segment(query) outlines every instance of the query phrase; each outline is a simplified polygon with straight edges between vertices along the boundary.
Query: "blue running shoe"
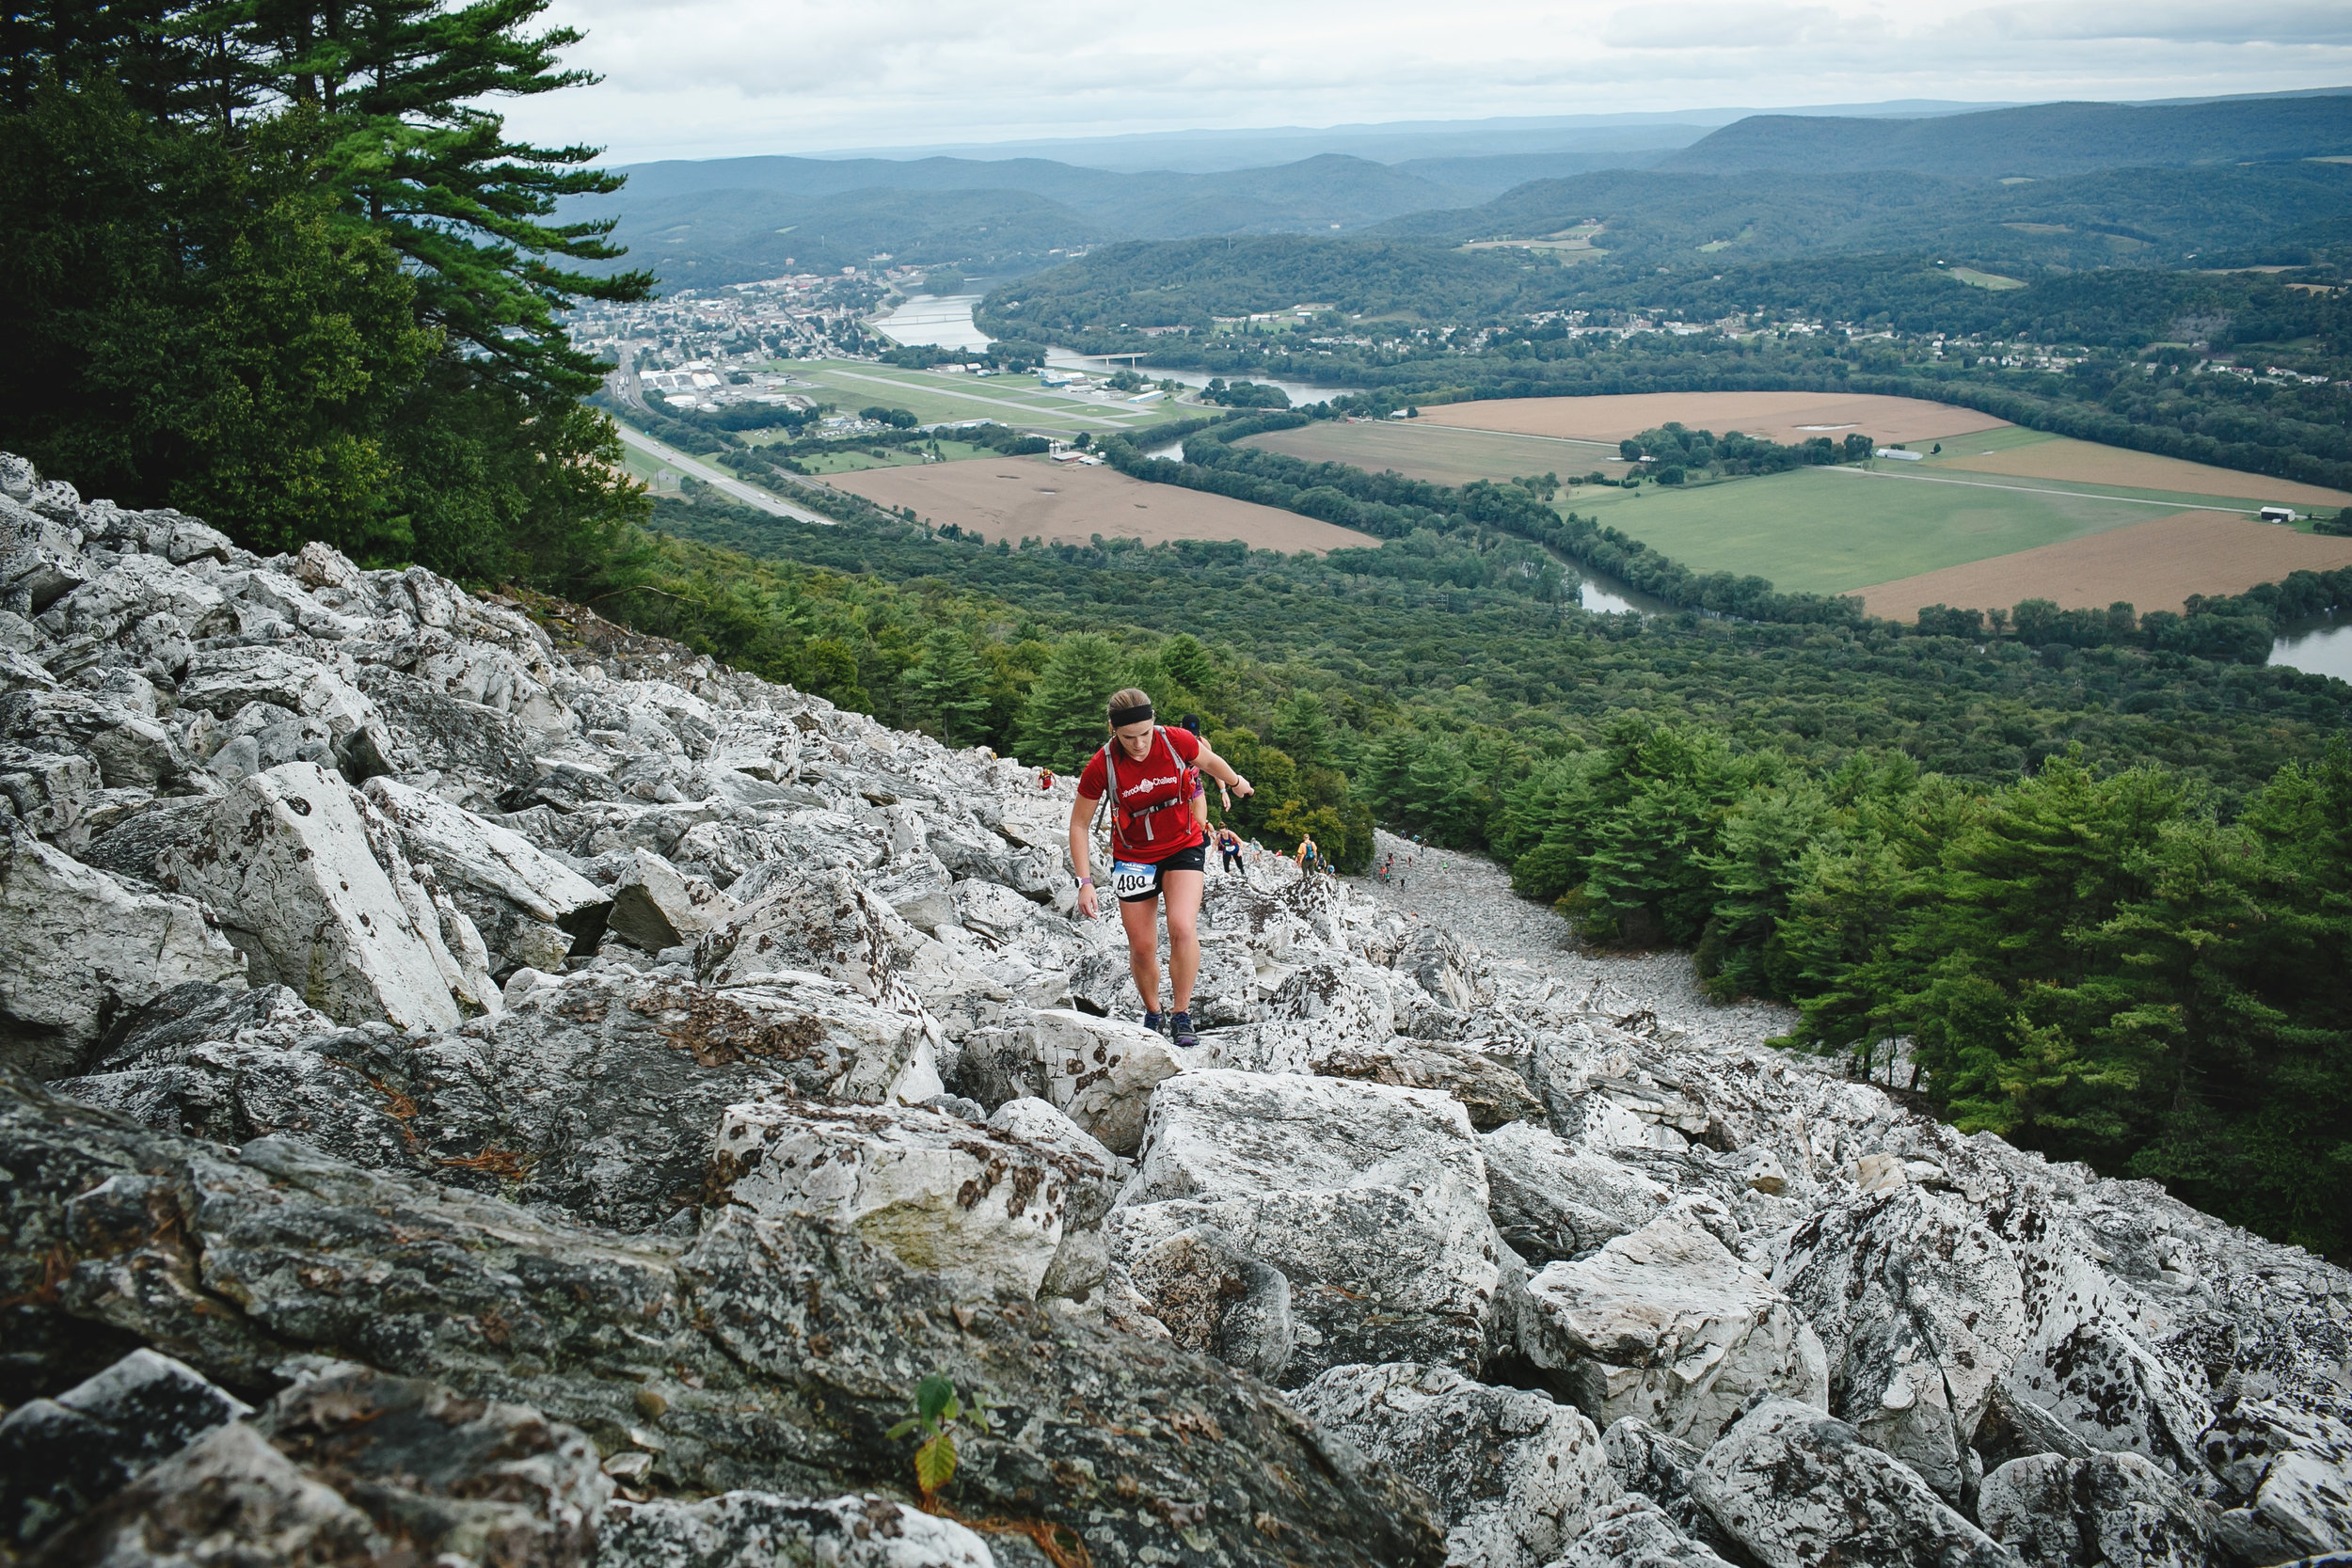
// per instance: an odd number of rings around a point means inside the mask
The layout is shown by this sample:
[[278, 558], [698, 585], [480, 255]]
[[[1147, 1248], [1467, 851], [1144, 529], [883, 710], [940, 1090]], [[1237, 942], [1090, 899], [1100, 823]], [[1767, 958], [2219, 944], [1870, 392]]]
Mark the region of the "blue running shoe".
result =
[[1169, 1015], [1170, 1032], [1172, 1042], [1179, 1047], [1192, 1047], [1198, 1044], [1198, 1037], [1194, 1028], [1189, 1011], [1177, 1011]]
[[1146, 1029], [1155, 1033], [1164, 1033], [1165, 1015], [1148, 1010], [1144, 1015], [1143, 1025]]

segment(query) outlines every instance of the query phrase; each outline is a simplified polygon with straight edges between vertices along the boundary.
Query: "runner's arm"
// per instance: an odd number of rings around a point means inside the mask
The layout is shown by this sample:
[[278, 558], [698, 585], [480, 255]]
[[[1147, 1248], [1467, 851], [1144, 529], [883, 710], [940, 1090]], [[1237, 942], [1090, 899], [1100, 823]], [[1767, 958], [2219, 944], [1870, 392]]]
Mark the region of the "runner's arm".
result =
[[1073, 876], [1078, 879], [1078, 902], [1081, 912], [1091, 920], [1096, 912], [1095, 895], [1089, 869], [1091, 819], [1102, 798], [1080, 795], [1074, 802], [1069, 823], [1069, 848]]

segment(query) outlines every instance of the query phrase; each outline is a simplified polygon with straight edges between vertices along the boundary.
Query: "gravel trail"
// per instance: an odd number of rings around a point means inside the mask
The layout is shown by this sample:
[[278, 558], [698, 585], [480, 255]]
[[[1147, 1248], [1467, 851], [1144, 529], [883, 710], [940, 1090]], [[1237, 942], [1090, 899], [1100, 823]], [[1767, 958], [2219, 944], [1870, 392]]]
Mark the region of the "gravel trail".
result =
[[1516, 895], [1506, 871], [1486, 858], [1422, 846], [1381, 830], [1376, 835], [1375, 865], [1392, 852], [1402, 883], [1383, 883], [1370, 874], [1346, 879], [1354, 889], [1385, 905], [1436, 923], [1485, 955], [1502, 975], [1521, 969], [1593, 996], [1600, 1009], [1620, 1014], [1651, 1011], [1661, 1026], [1711, 1045], [1756, 1044], [1788, 1031], [1798, 1020], [1793, 1008], [1755, 1000], [1719, 1006], [1705, 997], [1687, 956], [1677, 952], [1592, 955], [1576, 947], [1568, 923], [1551, 909]]

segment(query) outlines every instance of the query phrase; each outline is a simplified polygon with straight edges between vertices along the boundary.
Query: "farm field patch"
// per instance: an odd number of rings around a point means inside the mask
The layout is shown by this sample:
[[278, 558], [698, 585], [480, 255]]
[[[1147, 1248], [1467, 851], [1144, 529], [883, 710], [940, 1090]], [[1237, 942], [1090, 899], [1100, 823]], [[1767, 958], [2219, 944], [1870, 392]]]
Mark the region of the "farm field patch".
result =
[[1423, 407], [1422, 420], [1436, 424], [1502, 433], [1571, 438], [1610, 444], [1672, 421], [1719, 434], [1732, 430], [1793, 445], [1822, 434], [1840, 440], [1848, 433], [1867, 434], [1883, 444], [1929, 440], [2007, 426], [2007, 422], [1974, 410], [1916, 399], [1804, 391], [1662, 393], [1497, 400]]
[[2056, 436], [2041, 435], [2037, 440], [1980, 446], [1971, 440], [1948, 444], [1942, 456], [1927, 460], [1925, 467], [2207, 498], [2251, 506], [2269, 503], [2338, 508], [2352, 504], [2351, 493]]
[[2130, 499], [1876, 476], [1847, 468], [1816, 467], [1680, 489], [1645, 485], [1637, 491], [1597, 489], [1577, 496], [1572, 508], [1700, 572], [1724, 571], [1765, 578], [1784, 591], [1836, 594], [2120, 528], [2163, 514]]
[[1407, 478], [1449, 485], [1551, 472], [1565, 476], [1599, 471], [1618, 479], [1630, 467], [1607, 445], [1438, 426], [1425, 420], [1357, 423], [1324, 421], [1245, 438], [1241, 443], [1315, 462], [1340, 462], [1375, 472], [1391, 469]]
[[1089, 398], [1041, 388], [1033, 375], [975, 377], [858, 361], [780, 361], [773, 367], [816, 388], [824, 400], [849, 411], [875, 404], [907, 409], [925, 424], [985, 419], [1025, 429], [1129, 433], [1145, 431], [1175, 413], [1166, 401], [1136, 406], [1112, 397]]
[[2101, 608], [2123, 600], [2141, 611], [2180, 609], [2188, 595], [2233, 594], [2302, 569], [2326, 570], [2352, 564], [2352, 539], [2317, 536], [2229, 514], [2200, 512], [2155, 517], [2078, 538], [1865, 587], [1859, 592], [1870, 612], [1889, 619], [1913, 620], [1921, 607], [1938, 604], [1973, 609], [2008, 608], [2027, 598], [2049, 599], [2065, 608]]
[[1137, 538], [1150, 545], [1184, 539], [1214, 541], [1242, 540], [1254, 548], [1297, 552], [1378, 545], [1377, 538], [1274, 508], [1171, 485], [1145, 483], [1108, 467], [1054, 464], [1047, 459], [993, 456], [971, 461], [869, 470], [834, 477], [830, 483], [887, 507], [908, 507], [934, 525], [955, 524], [991, 543], [1032, 537], [1083, 545], [1092, 536]]

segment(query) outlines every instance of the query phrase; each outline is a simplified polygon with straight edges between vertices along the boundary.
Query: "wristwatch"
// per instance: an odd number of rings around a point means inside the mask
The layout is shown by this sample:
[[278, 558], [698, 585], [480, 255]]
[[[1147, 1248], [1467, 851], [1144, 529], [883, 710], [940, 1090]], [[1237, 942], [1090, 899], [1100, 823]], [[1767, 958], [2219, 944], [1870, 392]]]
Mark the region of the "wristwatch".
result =
[[1073, 879], [1075, 885], [1084, 886], [1092, 886], [1092, 880], [1091, 876], [1081, 876]]

